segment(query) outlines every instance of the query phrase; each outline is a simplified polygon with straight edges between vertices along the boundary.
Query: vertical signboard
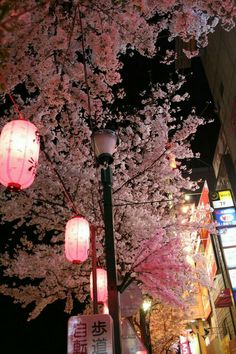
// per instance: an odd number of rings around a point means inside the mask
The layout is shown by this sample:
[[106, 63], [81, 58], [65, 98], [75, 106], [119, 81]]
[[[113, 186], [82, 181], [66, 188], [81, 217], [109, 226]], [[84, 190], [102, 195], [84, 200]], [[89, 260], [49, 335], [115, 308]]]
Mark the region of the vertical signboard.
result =
[[97, 315], [85, 315], [73, 316], [69, 318], [68, 325], [68, 339], [67, 354], [78, 354], [85, 353], [102, 354], [100, 353], [113, 354], [112, 331], [113, 329], [111, 316], [106, 314], [99, 314]]
[[[198, 208], [204, 207], [210, 204], [209, 197], [209, 191], [208, 186], [206, 181], [205, 180], [204, 184], [199, 201], [198, 206]], [[203, 228], [202, 228], [200, 232], [200, 237], [202, 242], [204, 246], [205, 249], [206, 247], [207, 241], [209, 237], [209, 232], [207, 229]], [[206, 216], [205, 220], [206, 224], [210, 223], [212, 218], [212, 216], [210, 212], [206, 212]]]
[[191, 354], [189, 343], [188, 339], [186, 337], [180, 336], [180, 344], [181, 354]]
[[217, 265], [215, 257], [215, 255], [212, 243], [210, 236], [207, 240], [207, 242], [205, 252], [206, 261], [207, 269], [209, 276], [210, 280], [213, 282], [214, 279], [217, 272]]
[[219, 227], [228, 226], [232, 226], [236, 225], [236, 212], [235, 208], [231, 207], [232, 208], [227, 208], [215, 209], [214, 212], [215, 218], [217, 222]]
[[[202, 229], [200, 233], [200, 236], [205, 249], [205, 255], [207, 264], [207, 268], [209, 276], [212, 282], [214, 280], [217, 270], [217, 264], [211, 238], [207, 229]], [[207, 182], [205, 180], [199, 203], [200, 208], [201, 206], [205, 207], [210, 204], [209, 193]], [[212, 215], [210, 211], [206, 211], [206, 224], [210, 224], [212, 220]]]
[[236, 246], [236, 227], [232, 227], [230, 228], [223, 228], [219, 229], [220, 238], [222, 246], [223, 247], [231, 247]]
[[223, 253], [225, 264], [230, 280], [233, 291], [233, 293], [236, 289], [236, 211], [233, 200], [231, 190], [220, 190], [222, 191], [217, 191], [211, 194], [212, 203], [214, 210], [215, 220], [217, 221], [218, 225], [220, 243]]
[[229, 275], [230, 277], [233, 290], [236, 291], [236, 269], [230, 269], [229, 271]]
[[215, 191], [215, 192], [211, 194], [212, 204], [214, 209], [222, 208], [233, 207], [234, 205], [234, 204], [231, 192], [230, 190], [223, 190], [219, 191]]

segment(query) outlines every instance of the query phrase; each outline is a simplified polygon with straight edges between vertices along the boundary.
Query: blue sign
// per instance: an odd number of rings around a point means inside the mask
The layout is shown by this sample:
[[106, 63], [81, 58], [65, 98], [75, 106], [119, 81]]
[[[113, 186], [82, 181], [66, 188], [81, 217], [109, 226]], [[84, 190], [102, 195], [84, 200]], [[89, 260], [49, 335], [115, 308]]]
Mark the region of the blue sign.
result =
[[227, 226], [236, 225], [236, 212], [235, 208], [223, 208], [214, 211], [215, 218], [219, 226]]
[[236, 302], [236, 291], [233, 291], [233, 293], [235, 304]]

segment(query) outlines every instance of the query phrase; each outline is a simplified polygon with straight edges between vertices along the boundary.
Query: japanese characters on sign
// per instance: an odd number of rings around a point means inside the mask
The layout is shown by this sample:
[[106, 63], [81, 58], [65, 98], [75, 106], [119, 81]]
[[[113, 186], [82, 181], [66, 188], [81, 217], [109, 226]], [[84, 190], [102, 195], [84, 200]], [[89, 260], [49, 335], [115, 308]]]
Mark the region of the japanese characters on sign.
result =
[[69, 318], [68, 325], [68, 347], [67, 354], [113, 354], [112, 334], [113, 328], [112, 320], [111, 316], [104, 314], [100, 314], [98, 315], [85, 315], [73, 316]]
[[211, 194], [212, 204], [214, 209], [230, 207], [233, 207], [234, 205], [234, 204], [231, 192], [230, 190], [223, 190], [219, 191], [215, 191], [215, 192]]
[[218, 228], [220, 237], [220, 241], [224, 257], [226, 268], [227, 269], [234, 295], [235, 297], [236, 283], [236, 226], [236, 211], [233, 200], [231, 190], [224, 190], [222, 191], [217, 191], [211, 194], [211, 198], [212, 204], [214, 208], [214, 212], [215, 218], [218, 224]]
[[226, 265], [228, 269], [231, 268], [236, 268], [236, 247], [231, 247], [229, 248], [223, 248], [223, 251], [226, 262]]
[[229, 247], [236, 246], [236, 227], [231, 227], [229, 228], [223, 228], [219, 229], [219, 231], [221, 242], [223, 247]]
[[220, 209], [216, 209], [214, 212], [216, 220], [220, 227], [221, 226], [232, 226], [236, 225], [236, 212], [235, 208], [224, 208]]
[[229, 275], [230, 277], [233, 290], [236, 290], [236, 269], [230, 269], [229, 271]]
[[189, 343], [188, 339], [186, 337], [180, 336], [180, 344], [181, 354], [191, 354]]

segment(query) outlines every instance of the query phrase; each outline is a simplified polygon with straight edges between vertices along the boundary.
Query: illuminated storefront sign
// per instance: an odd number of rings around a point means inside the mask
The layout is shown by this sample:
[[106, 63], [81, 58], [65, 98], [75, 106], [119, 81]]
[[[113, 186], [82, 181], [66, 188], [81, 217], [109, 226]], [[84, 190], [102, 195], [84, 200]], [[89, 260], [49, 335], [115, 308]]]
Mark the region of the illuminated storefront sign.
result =
[[[224, 256], [224, 261], [231, 283], [233, 291], [234, 299], [235, 301], [236, 281], [236, 221], [236, 211], [235, 209], [231, 191], [229, 190], [222, 191], [216, 191], [211, 194], [211, 201], [214, 208], [214, 213], [215, 219], [218, 224], [218, 228], [221, 248]], [[230, 305], [231, 299], [231, 295], [224, 299], [225, 293], [221, 293], [217, 299], [217, 307], [223, 307], [221, 303], [223, 302], [228, 307], [227, 300]], [[226, 291], [230, 291], [230, 289], [224, 289], [223, 292]]]
[[225, 289], [221, 291], [219, 295], [217, 297], [215, 301], [215, 307], [217, 308], [221, 308], [228, 307], [232, 306], [232, 302], [230, 290], [229, 288], [225, 288]]
[[189, 346], [189, 342], [187, 338], [182, 336], [180, 336], [180, 344], [181, 354], [191, 354], [190, 348]]
[[217, 222], [219, 225], [220, 226], [231, 226], [236, 225], [236, 212], [235, 208], [225, 208], [223, 209], [216, 209], [214, 212], [215, 217]]
[[231, 281], [231, 283], [233, 290], [236, 290], [236, 269], [229, 269], [228, 272], [229, 272], [229, 276]]
[[236, 247], [232, 247], [230, 248], [224, 248], [223, 251], [226, 263], [227, 268], [236, 268]]
[[214, 209], [230, 207], [233, 207], [234, 205], [234, 204], [231, 192], [230, 190], [223, 190], [221, 191], [217, 191], [211, 194], [212, 204]]
[[208, 273], [211, 281], [213, 281], [215, 277], [217, 270], [217, 264], [215, 258], [215, 256], [212, 243], [210, 236], [207, 240], [207, 242], [205, 252], [206, 261]]
[[231, 227], [229, 228], [219, 229], [220, 239], [221, 239], [222, 247], [229, 247], [236, 246], [236, 227]]
[[[205, 180], [204, 185], [201, 194], [200, 199], [198, 204], [198, 208], [203, 208], [210, 204], [209, 195], [209, 189], [206, 181]], [[208, 237], [209, 239], [209, 232], [206, 228], [202, 228], [199, 233], [200, 235], [201, 241], [204, 246], [204, 248], [206, 248]], [[205, 216], [205, 220], [204, 220], [206, 224], [210, 224], [212, 221], [212, 215], [210, 211], [206, 211]]]

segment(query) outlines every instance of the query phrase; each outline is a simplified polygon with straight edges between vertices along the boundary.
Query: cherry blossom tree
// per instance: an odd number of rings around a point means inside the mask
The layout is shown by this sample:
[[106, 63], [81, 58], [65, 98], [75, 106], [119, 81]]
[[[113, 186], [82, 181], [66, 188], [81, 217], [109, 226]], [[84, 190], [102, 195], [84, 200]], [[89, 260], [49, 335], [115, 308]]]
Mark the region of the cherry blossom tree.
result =
[[[189, 275], [189, 268], [184, 259], [182, 248], [187, 239], [181, 241], [181, 235], [187, 232], [190, 241], [191, 231], [200, 225], [188, 223], [189, 219], [178, 211], [184, 189], [194, 189], [197, 185], [182, 175], [187, 172], [181, 164], [181, 159], [193, 157], [188, 140], [189, 135], [195, 133], [198, 125], [204, 123], [203, 119], [197, 117], [193, 112], [184, 121], [177, 125], [173, 116], [176, 92], [184, 83], [182, 76], [179, 82], [160, 85], [153, 90], [151, 97], [144, 100], [142, 109], [133, 115], [126, 115], [124, 127], [122, 117], [116, 117], [120, 125], [118, 132], [120, 143], [115, 154], [114, 169], [114, 218], [117, 256], [121, 277], [129, 276], [142, 282], [144, 291], [181, 305], [182, 289], [193, 281]], [[30, 284], [10, 287], [2, 286], [0, 291], [12, 296], [26, 306], [33, 301], [37, 306], [31, 317], [36, 316], [44, 306], [60, 298], [67, 299], [66, 309], [70, 312], [73, 296], [83, 302], [89, 293], [88, 284], [88, 275], [91, 270], [90, 260], [81, 265], [69, 264], [65, 259], [63, 247], [65, 222], [76, 213], [81, 213], [94, 225], [102, 225], [100, 183], [93, 155], [90, 150], [90, 131], [82, 116], [75, 123], [73, 131], [70, 129], [68, 112], [64, 112], [59, 123], [63, 130], [51, 131], [53, 138], [44, 139], [44, 144], [37, 176], [32, 188], [16, 193], [12, 193], [5, 189], [1, 189], [1, 211], [5, 221], [16, 221], [16, 227], [23, 225], [27, 218], [27, 225], [35, 225], [35, 236], [21, 237], [22, 248], [16, 249], [13, 259], [7, 252], [2, 258], [6, 276], [40, 281], [40, 285]], [[97, 237], [97, 244], [99, 261], [103, 263], [103, 231], [100, 227]], [[173, 168], [170, 162], [170, 155], [175, 156], [178, 168]], [[54, 232], [48, 242], [48, 234]], [[75, 141], [77, 133], [79, 138]]]
[[[66, 299], [66, 311], [70, 312], [75, 298], [82, 302], [87, 298], [89, 292], [88, 278], [91, 268], [90, 259], [81, 265], [70, 264], [64, 258], [64, 230], [67, 220], [76, 214], [83, 214], [91, 224], [97, 226], [97, 250], [99, 263], [104, 265], [103, 244], [102, 201], [99, 171], [96, 165], [91, 145], [91, 135], [95, 127], [115, 127], [119, 138], [119, 145], [114, 157], [114, 222], [118, 269], [121, 280], [132, 279], [138, 281], [143, 291], [158, 299], [182, 306], [182, 291], [189, 286], [201, 275], [193, 270], [190, 274], [183, 250], [188, 243], [192, 243], [192, 232], [201, 226], [201, 218], [196, 222], [178, 212], [184, 190], [195, 190], [198, 186], [189, 179], [184, 160], [198, 156], [191, 151], [190, 139], [196, 132], [199, 125], [205, 124], [203, 118], [196, 115], [195, 110], [181, 116], [181, 106], [189, 97], [184, 88], [185, 78], [178, 75], [168, 82], [155, 84], [143, 94], [139, 106], [131, 109], [119, 109], [124, 93], [121, 80], [122, 55], [131, 55], [136, 51], [144, 56], [153, 57], [156, 53], [158, 36], [168, 29], [170, 40], [178, 36], [186, 42], [193, 38], [199, 46], [207, 44], [207, 35], [212, 32], [219, 21], [227, 29], [232, 28], [235, 9], [232, 1], [226, 1], [221, 4], [217, 1], [163, 1], [72, 1], [26, 1], [25, 2], [3, 1], [1, 5], [2, 64], [2, 108], [4, 112], [1, 127], [16, 114], [15, 109], [37, 126], [41, 136], [41, 153], [36, 180], [29, 189], [15, 193], [2, 188], [0, 193], [2, 222], [14, 222], [15, 228], [29, 227], [31, 231], [23, 236], [13, 252], [5, 252], [2, 256], [2, 264], [8, 283], [0, 287], [1, 293], [11, 296], [24, 306], [34, 303], [36, 307], [29, 318], [34, 318], [49, 304], [59, 299]], [[8, 95], [15, 98], [14, 106], [9, 104]], [[15, 281], [16, 277], [22, 280], [21, 284]]]
[[[62, 111], [65, 103], [69, 104], [72, 111], [77, 111], [82, 108], [91, 111], [94, 120], [98, 123], [104, 103], [112, 102], [115, 94], [119, 96], [122, 92], [118, 89], [114, 91], [113, 87], [121, 81], [120, 71], [122, 64], [119, 58], [122, 53], [126, 53], [128, 49], [134, 49], [144, 56], [152, 57], [157, 52], [156, 40], [166, 29], [170, 41], [177, 37], [186, 42], [194, 39], [199, 47], [206, 46], [208, 34], [214, 31], [215, 27], [219, 23], [228, 31], [234, 26], [235, 8], [233, 0], [221, 2], [217, 0], [203, 1], [181, 1], [177, 0], [169, 1], [134, 0], [126, 1], [75, 1], [70, 0], [48, 1], [30, 1], [18, 2], [7, 0], [2, 2], [0, 9], [2, 15], [0, 27], [1, 31], [3, 59], [5, 52], [4, 69], [8, 90], [23, 82], [29, 91], [38, 95], [31, 104], [30, 116], [36, 118], [39, 111], [53, 121], [57, 114]], [[90, 95], [90, 100], [86, 99], [88, 90]], [[47, 108], [50, 107], [50, 115]]]
[[187, 313], [181, 309], [161, 304], [155, 304], [152, 308], [150, 315], [150, 331], [152, 342], [153, 353], [157, 354], [166, 353], [167, 350], [169, 350], [178, 344], [180, 334], [181, 335], [186, 335], [186, 323]]

